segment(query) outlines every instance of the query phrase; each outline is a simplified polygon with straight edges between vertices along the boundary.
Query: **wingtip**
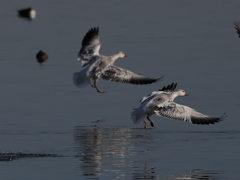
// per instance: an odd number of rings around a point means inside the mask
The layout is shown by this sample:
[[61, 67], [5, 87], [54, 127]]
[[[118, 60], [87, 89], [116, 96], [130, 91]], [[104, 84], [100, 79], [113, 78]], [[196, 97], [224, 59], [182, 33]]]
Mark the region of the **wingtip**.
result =
[[164, 76], [163, 76], [159, 78], [156, 80], [158, 81], [164, 78]]
[[92, 39], [98, 37], [99, 33], [99, 27], [93, 27], [92, 29], [91, 27], [85, 35], [82, 41], [82, 46], [85, 46], [89, 44]]
[[98, 34], [99, 30], [99, 27], [97, 26], [98, 27], [94, 27], [90, 29], [90, 31], [97, 32]]
[[239, 20], [235, 20], [233, 23], [234, 25], [238, 25], [240, 23]]
[[174, 83], [173, 81], [173, 83], [165, 87], [165, 86], [161, 89], [158, 90], [160, 91], [174, 91], [177, 86], [177, 83]]
[[224, 114], [223, 115], [219, 117], [219, 121], [222, 121], [228, 117], [228, 116], [224, 111]]

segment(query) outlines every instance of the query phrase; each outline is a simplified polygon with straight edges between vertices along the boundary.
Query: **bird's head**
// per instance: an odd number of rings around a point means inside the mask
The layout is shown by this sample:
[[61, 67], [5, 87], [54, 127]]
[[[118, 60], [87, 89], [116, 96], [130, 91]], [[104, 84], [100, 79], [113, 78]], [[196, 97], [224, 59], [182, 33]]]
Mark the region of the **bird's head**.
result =
[[183, 90], [181, 89], [179, 90], [178, 91], [178, 96], [188, 96], [190, 95]]
[[124, 58], [128, 56], [124, 53], [120, 51], [118, 54], [119, 59], [120, 58]]

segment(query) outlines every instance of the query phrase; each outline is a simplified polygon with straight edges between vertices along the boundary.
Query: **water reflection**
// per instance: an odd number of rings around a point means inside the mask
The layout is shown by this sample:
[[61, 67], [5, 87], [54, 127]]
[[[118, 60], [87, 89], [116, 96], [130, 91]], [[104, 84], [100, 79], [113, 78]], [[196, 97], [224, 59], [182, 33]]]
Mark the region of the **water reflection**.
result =
[[221, 170], [208, 170], [198, 169], [194, 169], [190, 171], [186, 171], [184, 174], [180, 175], [171, 175], [163, 172], [159, 173], [155, 172], [158, 170], [155, 168], [149, 168], [147, 167], [147, 163], [145, 163], [144, 169], [139, 169], [134, 171], [134, 173], [132, 173], [132, 180], [145, 179], [143, 180], [152, 179], [176, 180], [183, 179], [205, 179], [209, 180], [218, 179], [226, 179], [225, 173], [226, 173], [225, 171]]
[[192, 179], [203, 179], [210, 180], [217, 179], [226, 179], [225, 172], [226, 171], [216, 170], [208, 170], [198, 169], [194, 169], [190, 171], [185, 172], [185, 174], [181, 175], [167, 175], [161, 174], [163, 175], [157, 175], [155, 171], [156, 171], [156, 168], [147, 169], [147, 165], [146, 167], [145, 165], [144, 170], [138, 170], [132, 174], [132, 178], [133, 180], [142, 179], [146, 180], [147, 179], [163, 179], [167, 180]]
[[117, 176], [121, 177], [125, 177], [128, 172], [125, 168], [129, 167], [133, 167], [134, 162], [131, 159], [129, 162], [129, 157], [143, 154], [146, 150], [145, 145], [153, 142], [151, 135], [142, 133], [135, 130], [123, 127], [117, 128], [104, 128], [98, 127], [97, 123], [92, 127], [83, 127], [79, 126], [74, 128], [74, 138], [77, 145], [77, 153], [76, 158], [80, 158], [80, 167], [82, 172], [84, 176], [98, 176], [111, 173]]
[[[89, 178], [106, 177], [112, 177], [109, 179], [131, 179], [135, 180], [140, 179], [209, 179], [220, 179], [224, 178], [224, 171], [210, 171], [199, 169], [195, 169], [186, 171], [181, 174], [174, 175], [176, 171], [170, 169], [169, 171], [163, 170], [164, 162], [160, 162], [159, 159], [151, 158], [156, 156], [150, 153], [157, 153], [151, 150], [153, 148], [157, 148], [160, 154], [162, 144], [157, 144], [152, 137], [157, 135], [143, 129], [130, 129], [125, 127], [113, 128], [100, 127], [99, 125], [103, 121], [97, 121], [91, 126], [78, 126], [74, 127], [74, 137], [76, 152], [75, 158], [79, 160], [77, 167], [77, 172], [81, 172], [81, 175]], [[158, 138], [164, 140], [158, 133]]]
[[158, 179], [156, 173], [156, 167], [149, 168], [148, 165], [148, 164], [146, 161], [144, 164], [144, 167], [135, 169], [133, 173], [132, 174], [132, 178], [133, 180], [142, 179]]

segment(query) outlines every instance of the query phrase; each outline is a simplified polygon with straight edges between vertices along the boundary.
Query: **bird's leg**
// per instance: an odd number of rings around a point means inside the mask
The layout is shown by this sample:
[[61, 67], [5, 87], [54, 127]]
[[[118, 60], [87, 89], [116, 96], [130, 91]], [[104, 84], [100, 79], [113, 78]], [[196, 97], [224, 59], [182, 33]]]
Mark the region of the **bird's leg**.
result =
[[144, 128], [147, 129], [147, 126], [146, 119], [144, 119]]
[[149, 117], [148, 115], [147, 118], [149, 120], [152, 127], [156, 128], [155, 124], [154, 123]]
[[99, 89], [98, 88], [97, 83], [96, 85], [97, 79], [94, 79], [94, 81], [93, 85], [97, 90], [97, 91], [101, 93], [105, 93], [107, 91], [103, 91]]
[[90, 82], [91, 87], [95, 88], [95, 86], [91, 83]]
[[[90, 83], [91, 87], [95, 88], [94, 84], [90, 81]], [[98, 79], [93, 77], [92, 80], [95, 81], [93, 80]]]
[[[95, 88], [94, 84], [90, 83], [91, 87]], [[99, 85], [96, 85], [97, 88]], [[93, 80], [94, 80], [94, 79], [93, 78]], [[97, 79], [96, 80], [97, 82]]]

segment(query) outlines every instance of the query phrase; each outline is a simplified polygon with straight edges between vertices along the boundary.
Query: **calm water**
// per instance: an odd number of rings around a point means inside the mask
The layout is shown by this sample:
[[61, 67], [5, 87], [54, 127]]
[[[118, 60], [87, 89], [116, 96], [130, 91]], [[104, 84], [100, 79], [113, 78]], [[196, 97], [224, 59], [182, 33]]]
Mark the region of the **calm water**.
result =
[[[109, 1], [85, 1], [61, 0], [53, 2], [24, 0], [20, 1], [0, 1], [0, 86], [0, 153], [51, 154], [47, 157], [23, 157], [9, 161], [0, 161], [1, 179], [11, 180], [73, 179], [239, 179], [240, 156], [239, 152], [240, 124], [238, 116], [240, 105], [240, 84], [238, 79], [240, 75], [240, 40], [234, 29], [233, 21], [240, 20], [240, 1], [194, 1], [190, 0], [178, 1]], [[117, 61], [115, 65], [155, 78], [164, 75], [164, 79], [157, 83], [145, 86], [137, 86], [99, 80], [101, 89], [107, 90], [107, 94], [99, 94], [93, 88], [77, 89], [72, 82], [72, 74], [80, 70], [80, 63], [76, 60], [83, 36], [93, 26], [99, 26], [102, 45], [100, 53], [108, 55], [121, 51], [125, 52], [128, 57]], [[177, 103], [186, 105], [212, 116], [221, 116], [225, 111], [228, 115], [226, 120], [215, 125], [199, 126], [153, 116], [157, 128], [145, 130], [142, 124], [134, 125], [130, 117], [132, 108], [140, 106], [138, 102], [143, 96], [173, 82], [178, 82], [178, 88], [184, 89], [190, 96], [175, 99]], [[17, 17], [17, 10], [31, 5], [37, 12], [37, 18], [31, 21]], [[49, 54], [49, 60], [41, 66], [36, 62], [35, 54], [41, 49]]]

